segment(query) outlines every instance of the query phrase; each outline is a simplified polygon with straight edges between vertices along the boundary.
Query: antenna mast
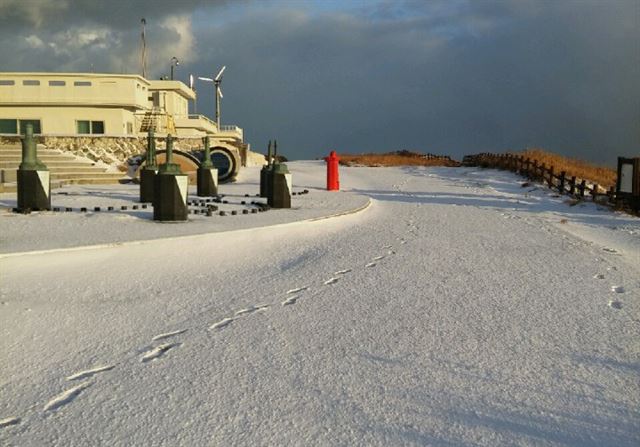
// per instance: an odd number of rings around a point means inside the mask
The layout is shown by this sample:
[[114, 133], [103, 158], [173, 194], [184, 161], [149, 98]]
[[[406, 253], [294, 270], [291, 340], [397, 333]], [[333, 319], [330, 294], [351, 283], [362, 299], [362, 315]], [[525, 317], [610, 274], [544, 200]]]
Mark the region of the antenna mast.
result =
[[141, 65], [142, 77], [146, 79], [147, 78], [146, 67], [146, 40], [145, 31], [146, 19], [142, 17], [141, 22], [142, 29], [141, 36], [141, 43], [142, 47], [141, 58]]

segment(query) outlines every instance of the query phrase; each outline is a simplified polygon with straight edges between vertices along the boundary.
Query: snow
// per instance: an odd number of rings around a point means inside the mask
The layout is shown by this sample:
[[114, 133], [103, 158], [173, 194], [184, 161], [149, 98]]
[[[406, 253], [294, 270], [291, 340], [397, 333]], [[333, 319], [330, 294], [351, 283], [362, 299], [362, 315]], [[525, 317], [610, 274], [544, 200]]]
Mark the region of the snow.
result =
[[[0, 213], [2, 236], [0, 304], [0, 445], [393, 445], [480, 446], [513, 445], [630, 446], [640, 443], [639, 333], [640, 313], [640, 219], [586, 203], [572, 206], [540, 185], [521, 188], [522, 180], [508, 172], [470, 168], [341, 168], [341, 184], [348, 192], [323, 192], [324, 166], [321, 162], [290, 162], [295, 190], [308, 188], [311, 194], [294, 197], [294, 209], [222, 218], [195, 216], [186, 224], [153, 224], [145, 214], [91, 213], [20, 215]], [[115, 187], [73, 187], [65, 200], [97, 206], [133, 202], [136, 188], [123, 185]], [[256, 189], [257, 170], [247, 170], [238, 183], [220, 188], [235, 200]], [[4, 194], [0, 203], [11, 207], [12, 196]]]

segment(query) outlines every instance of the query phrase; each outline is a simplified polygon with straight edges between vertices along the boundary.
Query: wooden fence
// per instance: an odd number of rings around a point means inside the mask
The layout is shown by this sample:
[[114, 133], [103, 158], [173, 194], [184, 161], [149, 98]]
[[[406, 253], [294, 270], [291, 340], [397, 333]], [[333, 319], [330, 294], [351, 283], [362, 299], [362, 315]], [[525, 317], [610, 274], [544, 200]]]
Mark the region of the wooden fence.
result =
[[433, 159], [442, 160], [446, 160], [451, 161], [451, 160], [450, 156], [444, 155], [439, 155], [428, 153], [423, 155], [423, 158], [430, 160]]
[[584, 179], [580, 179], [575, 176], [568, 176], [565, 171], [557, 172], [553, 166], [548, 166], [535, 160], [514, 154], [503, 154], [481, 153], [479, 154], [465, 156], [462, 162], [463, 166], [478, 166], [488, 168], [495, 168], [507, 170], [518, 173], [532, 181], [541, 182], [553, 190], [557, 190], [561, 194], [566, 194], [581, 200], [589, 198], [596, 202], [613, 206], [617, 208], [639, 213], [638, 201], [626, 197], [617, 197], [615, 187], [611, 186], [608, 190], [595, 183]]

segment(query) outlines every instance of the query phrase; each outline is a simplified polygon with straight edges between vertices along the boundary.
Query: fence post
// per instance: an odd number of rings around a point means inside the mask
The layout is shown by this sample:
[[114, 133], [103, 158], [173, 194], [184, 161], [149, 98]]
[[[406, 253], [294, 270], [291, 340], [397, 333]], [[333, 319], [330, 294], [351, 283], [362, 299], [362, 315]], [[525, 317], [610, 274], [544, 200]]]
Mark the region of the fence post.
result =
[[534, 160], [533, 163], [532, 171], [532, 175], [530, 177], [531, 180], [535, 180], [537, 176], [538, 167], [537, 160]]
[[611, 186], [608, 193], [609, 202], [613, 204], [614, 202], [615, 204], [615, 186]]
[[580, 187], [580, 197], [583, 198], [584, 198], [586, 185], [586, 180], [583, 179], [581, 182]]
[[597, 183], [593, 185], [593, 189], [591, 191], [592, 200], [595, 202], [597, 198], [598, 192], [598, 185]]
[[565, 192], [565, 179], [566, 173], [565, 171], [561, 171], [559, 178], [559, 183], [558, 188], [561, 194], [564, 194]]
[[574, 176], [572, 176], [570, 182], [570, 193], [571, 195], [575, 195], [576, 185], [576, 177]]
[[550, 189], [553, 189], [554, 183], [554, 169], [552, 165], [549, 169], [549, 174], [548, 185]]

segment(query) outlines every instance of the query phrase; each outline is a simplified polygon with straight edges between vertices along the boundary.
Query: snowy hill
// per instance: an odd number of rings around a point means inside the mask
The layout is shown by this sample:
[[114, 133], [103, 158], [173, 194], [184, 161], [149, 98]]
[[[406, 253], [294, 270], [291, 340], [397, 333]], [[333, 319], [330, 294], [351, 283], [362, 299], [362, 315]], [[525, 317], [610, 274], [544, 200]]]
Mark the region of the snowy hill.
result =
[[[272, 210], [259, 217], [198, 218], [181, 225], [151, 224], [143, 214], [0, 215], [2, 238], [0, 305], [0, 445], [397, 445], [474, 446], [521, 445], [630, 446], [640, 443], [639, 337], [640, 333], [640, 219], [584, 204], [570, 207], [543, 186], [522, 188], [520, 179], [510, 173], [472, 168], [341, 168], [341, 184], [349, 193], [323, 193], [324, 165], [319, 162], [290, 163], [295, 189], [310, 188], [310, 195], [293, 197], [295, 210]], [[235, 197], [257, 190], [257, 169], [247, 169], [228, 193]], [[24, 228], [47, 219], [37, 236], [50, 251], [37, 254], [11, 254], [35, 249]], [[97, 197], [76, 185], [53, 199], [78, 203]], [[105, 245], [104, 237], [120, 222], [118, 245]], [[137, 196], [135, 186], [121, 188], [118, 200], [130, 201]], [[0, 204], [10, 208], [14, 197], [3, 194]], [[81, 243], [69, 244], [72, 232], [83, 235]], [[74, 246], [95, 244], [100, 247], [68, 250]], [[359, 211], [323, 220], [320, 216]], [[103, 201], [115, 193], [105, 186]]]

